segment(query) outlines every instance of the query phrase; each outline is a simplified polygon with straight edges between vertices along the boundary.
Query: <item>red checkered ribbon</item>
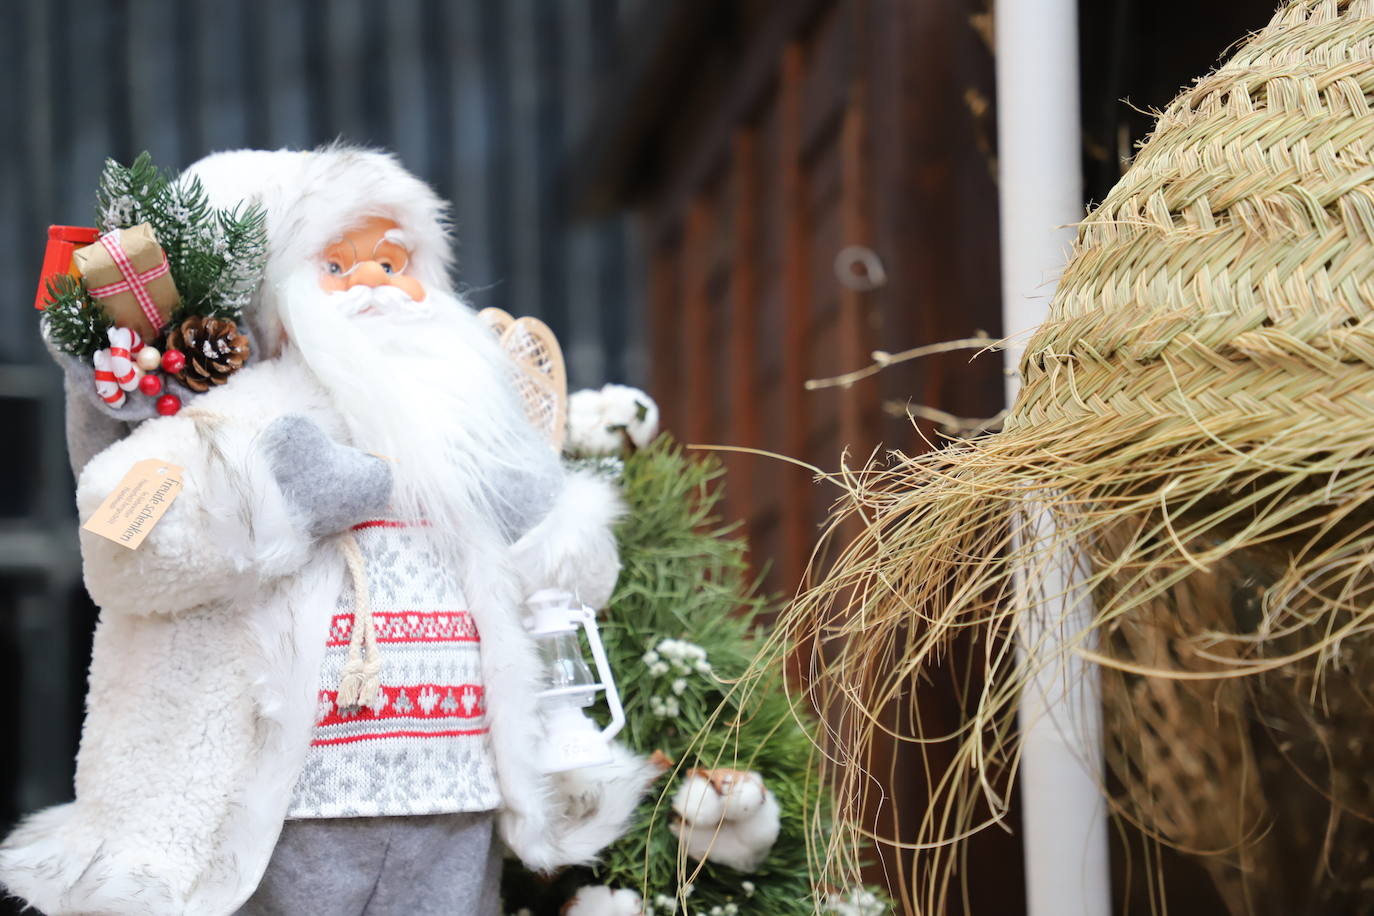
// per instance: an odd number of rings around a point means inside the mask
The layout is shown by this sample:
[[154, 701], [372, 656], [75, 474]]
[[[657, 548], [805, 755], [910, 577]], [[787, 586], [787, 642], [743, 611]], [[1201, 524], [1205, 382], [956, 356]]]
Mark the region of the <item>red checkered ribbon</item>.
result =
[[157, 306], [145, 288], [151, 281], [169, 273], [170, 268], [164, 251], [161, 262], [156, 266], [141, 273], [137, 272], [119, 242], [119, 229], [101, 236], [99, 242], [108, 252], [125, 279], [103, 286], [89, 289], [89, 293], [96, 298], [103, 298], [130, 290], [155, 331], [160, 329], [165, 325]]

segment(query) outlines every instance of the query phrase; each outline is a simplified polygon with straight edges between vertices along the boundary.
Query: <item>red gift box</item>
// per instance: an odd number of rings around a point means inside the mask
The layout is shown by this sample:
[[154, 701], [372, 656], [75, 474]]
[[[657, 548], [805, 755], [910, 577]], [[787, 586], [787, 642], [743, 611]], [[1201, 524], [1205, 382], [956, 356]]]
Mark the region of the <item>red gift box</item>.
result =
[[47, 284], [50, 279], [58, 275], [71, 274], [72, 256], [76, 249], [93, 244], [99, 240], [100, 234], [96, 228], [54, 225], [49, 227], [48, 240], [34, 304], [35, 308], [41, 310], [45, 308], [48, 302]]

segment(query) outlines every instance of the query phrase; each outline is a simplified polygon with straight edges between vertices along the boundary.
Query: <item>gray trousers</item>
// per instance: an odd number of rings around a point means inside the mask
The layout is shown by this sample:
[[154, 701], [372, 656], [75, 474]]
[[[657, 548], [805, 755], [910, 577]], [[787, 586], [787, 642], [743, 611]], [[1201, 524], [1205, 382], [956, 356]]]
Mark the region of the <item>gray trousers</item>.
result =
[[287, 820], [259, 886], [237, 916], [500, 916], [501, 848], [494, 835], [494, 814], [486, 812], [424, 816]]

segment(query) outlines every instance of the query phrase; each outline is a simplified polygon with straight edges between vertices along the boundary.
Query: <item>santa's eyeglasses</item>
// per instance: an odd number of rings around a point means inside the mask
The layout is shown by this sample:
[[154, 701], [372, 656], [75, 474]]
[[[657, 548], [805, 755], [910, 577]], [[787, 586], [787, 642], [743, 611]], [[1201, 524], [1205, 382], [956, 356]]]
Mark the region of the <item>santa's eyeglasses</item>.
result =
[[376, 262], [389, 275], [403, 275], [409, 263], [409, 252], [400, 244], [384, 237], [376, 243], [369, 257], [362, 258], [353, 242], [347, 239], [343, 239], [328, 246], [322, 254], [322, 271], [332, 276], [346, 277], [354, 272], [359, 265], [368, 261]]

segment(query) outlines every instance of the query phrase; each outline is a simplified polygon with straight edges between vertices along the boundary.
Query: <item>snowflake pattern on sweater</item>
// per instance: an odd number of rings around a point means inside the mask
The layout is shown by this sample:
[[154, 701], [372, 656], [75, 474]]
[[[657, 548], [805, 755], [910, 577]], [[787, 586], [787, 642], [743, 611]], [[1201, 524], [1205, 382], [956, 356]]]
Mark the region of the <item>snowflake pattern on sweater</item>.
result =
[[346, 584], [328, 631], [312, 742], [287, 815], [292, 818], [411, 815], [484, 811], [500, 807], [501, 801], [487, 730], [480, 663], [480, 635], [466, 606], [455, 568], [441, 557], [426, 527], [379, 519], [354, 528], [364, 561], [382, 664], [382, 689], [370, 707], [338, 707], [337, 690], [354, 624], [352, 584]]

